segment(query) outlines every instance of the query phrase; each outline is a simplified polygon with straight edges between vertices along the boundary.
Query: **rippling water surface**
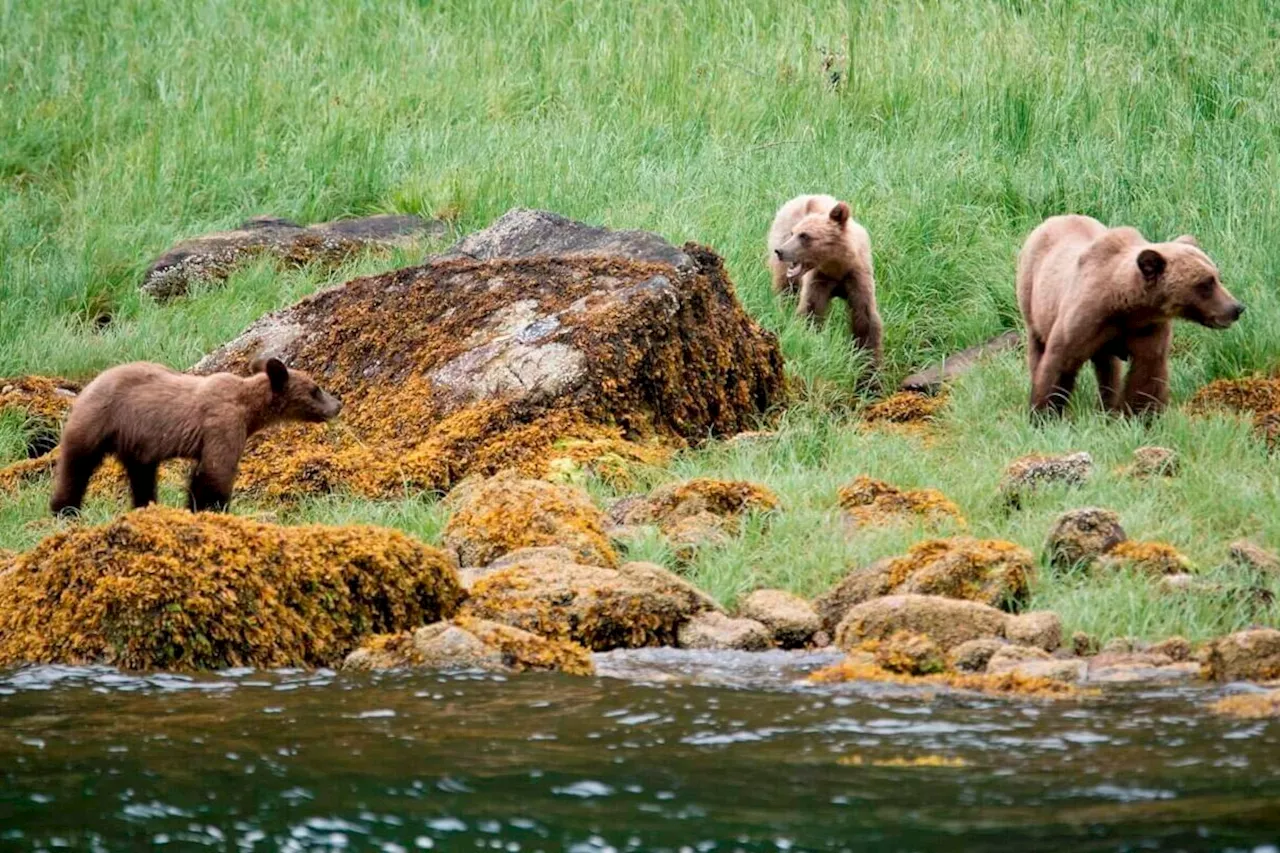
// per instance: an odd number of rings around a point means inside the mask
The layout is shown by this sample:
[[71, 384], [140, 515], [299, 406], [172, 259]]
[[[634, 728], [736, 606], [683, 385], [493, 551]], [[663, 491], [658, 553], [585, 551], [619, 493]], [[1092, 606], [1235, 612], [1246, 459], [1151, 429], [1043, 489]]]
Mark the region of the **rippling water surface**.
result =
[[822, 658], [682, 654], [662, 651], [601, 656], [602, 677], [521, 676], [230, 671], [203, 677], [131, 676], [104, 669], [44, 667], [0, 673], [0, 850], [85, 849], [356, 850], [963, 850], [967, 851], [1240, 850], [1275, 853], [1280, 834], [1280, 723], [1228, 721], [1204, 713], [1212, 692], [1181, 687], [1113, 692], [1103, 702], [1042, 704], [928, 693], [881, 685], [806, 687], [800, 676]]

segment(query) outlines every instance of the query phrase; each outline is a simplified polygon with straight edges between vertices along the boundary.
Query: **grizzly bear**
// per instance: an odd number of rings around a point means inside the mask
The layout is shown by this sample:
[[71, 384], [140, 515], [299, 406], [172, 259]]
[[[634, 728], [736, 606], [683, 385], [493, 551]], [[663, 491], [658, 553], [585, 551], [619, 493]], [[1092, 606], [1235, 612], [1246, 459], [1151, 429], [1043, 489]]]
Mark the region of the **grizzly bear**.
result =
[[880, 362], [882, 343], [882, 323], [877, 310], [869, 234], [861, 225], [852, 219], [849, 205], [828, 195], [803, 195], [789, 201], [779, 209], [768, 234], [768, 262], [772, 272], [774, 290], [778, 293], [799, 291], [798, 313], [821, 323], [833, 298], [843, 298], [848, 302], [852, 335], [859, 346], [870, 354], [874, 366]]
[[307, 373], [288, 369], [278, 358], [256, 361], [248, 378], [220, 372], [207, 376], [188, 376], [158, 364], [139, 362], [117, 366], [101, 373], [76, 397], [61, 438], [51, 509], [55, 515], [79, 509], [90, 478], [108, 453], [114, 454], [125, 467], [135, 508], [155, 501], [157, 472], [160, 462], [175, 458], [194, 459], [187, 502], [192, 511], [227, 508], [238, 464], [249, 435], [281, 421], [321, 422], [334, 418], [342, 408], [339, 400], [322, 390]]
[[[1017, 297], [1027, 331], [1028, 362], [1032, 379], [1031, 405], [1034, 412], [1062, 413], [1081, 367], [1091, 359], [1096, 372], [1103, 406], [1109, 411], [1140, 413], [1161, 411], [1168, 401], [1169, 352], [1174, 318], [1183, 318], [1214, 329], [1228, 329], [1246, 310], [1222, 285], [1217, 268], [1189, 234], [1166, 243], [1150, 243], [1133, 227], [1108, 228], [1088, 216], [1072, 215], [1051, 217], [1031, 232], [1019, 254], [1017, 265]], [[1130, 361], [1122, 388], [1120, 362]]]

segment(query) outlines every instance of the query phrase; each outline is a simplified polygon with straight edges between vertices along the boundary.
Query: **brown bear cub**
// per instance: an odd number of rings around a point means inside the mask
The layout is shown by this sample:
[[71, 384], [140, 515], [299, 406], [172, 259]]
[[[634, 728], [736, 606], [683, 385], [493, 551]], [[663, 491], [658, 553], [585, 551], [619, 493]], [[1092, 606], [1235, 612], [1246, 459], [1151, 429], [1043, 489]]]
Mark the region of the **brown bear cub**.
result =
[[798, 314], [821, 322], [833, 298], [844, 298], [849, 304], [852, 335], [857, 343], [871, 355], [874, 367], [880, 361], [882, 346], [882, 323], [877, 310], [869, 234], [861, 225], [852, 219], [849, 205], [828, 195], [804, 195], [790, 200], [779, 209], [768, 234], [769, 263], [775, 292], [799, 293]]
[[280, 360], [273, 358], [254, 363], [253, 375], [243, 378], [226, 372], [199, 377], [183, 374], [158, 364], [139, 362], [117, 366], [101, 373], [77, 396], [62, 434], [50, 509], [56, 514], [79, 509], [90, 478], [108, 453], [115, 455], [125, 467], [135, 508], [155, 501], [158, 464], [172, 458], [194, 459], [187, 504], [192, 511], [227, 508], [238, 465], [248, 436], [272, 424], [284, 421], [322, 422], [334, 418], [342, 408], [339, 400], [322, 390], [307, 373], [288, 369]]
[[[1218, 269], [1190, 235], [1165, 243], [1150, 243], [1133, 227], [1108, 228], [1089, 216], [1069, 215], [1049, 218], [1029, 235], [1019, 255], [1017, 267], [1017, 297], [1027, 331], [1027, 345], [1032, 384], [1031, 407], [1036, 412], [1061, 413], [1073, 389], [1077, 373], [1087, 360], [1094, 364], [1103, 405], [1107, 410], [1137, 413], [1161, 411], [1168, 401], [1169, 352], [1174, 318], [1183, 318], [1214, 329], [1228, 329], [1246, 310], [1221, 284]], [[1123, 360], [1130, 362], [1122, 388], [1120, 374]]]

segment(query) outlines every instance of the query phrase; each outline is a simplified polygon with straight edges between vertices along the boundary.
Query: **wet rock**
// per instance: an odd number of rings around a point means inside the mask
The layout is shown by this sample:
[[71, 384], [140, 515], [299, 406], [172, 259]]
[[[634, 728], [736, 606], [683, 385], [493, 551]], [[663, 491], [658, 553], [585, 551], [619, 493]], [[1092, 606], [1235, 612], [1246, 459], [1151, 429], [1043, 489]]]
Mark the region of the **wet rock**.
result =
[[922, 542], [912, 547], [905, 555], [881, 560], [864, 569], [852, 572], [816, 600], [814, 605], [828, 629], [833, 628], [853, 606], [876, 597], [894, 594], [938, 595], [971, 600], [998, 607], [1012, 607], [1024, 602], [1029, 594], [1029, 584], [1034, 568], [1032, 554], [1021, 547], [1009, 542], [958, 537]]
[[1085, 661], [1074, 659], [1050, 659], [1048, 660], [1032, 660], [1021, 663], [1006, 672], [1010, 674], [1030, 680], [1042, 679], [1076, 685], [1086, 679], [1087, 665]]
[[1239, 566], [1264, 575], [1280, 576], [1280, 556], [1250, 540], [1245, 539], [1232, 542], [1229, 547], [1230, 560]]
[[1070, 510], [1061, 515], [1050, 530], [1046, 543], [1045, 550], [1050, 564], [1056, 568], [1065, 569], [1091, 564], [1095, 559], [1126, 540], [1126, 534], [1121, 526], [1118, 514], [1110, 510], [1093, 507]]
[[928, 394], [936, 394], [941, 390], [945, 383], [967, 372], [986, 358], [1004, 352], [1016, 349], [1021, 345], [1021, 334], [1015, 330], [1009, 330], [981, 344], [973, 346], [947, 357], [942, 363], [911, 375], [902, 381], [900, 388], [904, 391]]
[[393, 530], [371, 527], [278, 527], [227, 514], [199, 513], [154, 506], [128, 513], [105, 525], [76, 527], [50, 537], [17, 559], [0, 578], [0, 666], [25, 663], [106, 664], [126, 669], [200, 670], [233, 667], [321, 667], [337, 665], [366, 635], [393, 632], [452, 616], [463, 596], [453, 564], [444, 553]]
[[987, 672], [994, 674], [1011, 671], [1022, 664], [1031, 661], [1047, 661], [1053, 659], [1049, 653], [1041, 649], [1029, 646], [1006, 644], [995, 651], [988, 660]]
[[1220, 682], [1243, 680], [1262, 681], [1280, 678], [1280, 630], [1259, 628], [1242, 631], [1216, 639], [1207, 644], [1202, 667], [1202, 674], [1207, 679]]
[[695, 615], [678, 628], [678, 643], [681, 648], [696, 649], [716, 649], [750, 651], [761, 651], [773, 646], [769, 630], [761, 623], [749, 618], [731, 618], [717, 611], [706, 611]]
[[267, 351], [308, 372], [345, 403], [340, 425], [287, 425], [254, 437], [242, 461], [237, 490], [280, 500], [341, 489], [366, 497], [387, 497], [420, 490], [443, 490], [471, 474], [491, 474], [512, 466], [527, 476], [545, 477], [567, 447], [627, 456], [653, 438], [680, 445], [756, 427], [762, 415], [786, 399], [782, 357], [775, 338], [744, 313], [718, 256], [691, 243], [679, 250], [655, 236], [599, 230], [549, 214], [517, 212], [464, 242], [455, 254], [414, 267], [347, 282], [263, 318], [193, 368], [194, 372], [243, 371], [254, 358]]
[[949, 660], [952, 667], [956, 670], [962, 672], [985, 672], [992, 657], [996, 652], [1007, 644], [1005, 640], [994, 638], [980, 638], [962, 643], [953, 648], [949, 654]]
[[675, 645], [679, 626], [703, 611], [719, 609], [713, 600], [684, 580], [661, 567], [646, 563], [626, 563], [617, 569], [537, 560], [519, 563], [488, 574], [475, 581], [463, 610], [464, 615], [508, 624], [545, 637], [576, 642], [594, 651], [655, 645]]
[[941, 650], [935, 642], [927, 636], [906, 631], [899, 631], [879, 642], [875, 652], [875, 662], [885, 670], [912, 675], [923, 675], [942, 672], [946, 669], [946, 661]]
[[1280, 717], [1280, 689], [1264, 692], [1254, 692], [1237, 694], [1221, 698], [1209, 706], [1214, 713], [1244, 719], [1263, 719]]
[[444, 531], [444, 547], [456, 552], [462, 565], [483, 567], [510, 552], [529, 547], [556, 546], [570, 551], [580, 563], [616, 567], [619, 559], [605, 532], [607, 521], [584, 491], [539, 480], [525, 479], [511, 473], [504, 473], [469, 488], [455, 509]]
[[1047, 652], [1053, 652], [1062, 645], [1062, 625], [1060, 617], [1052, 611], [1035, 611], [1013, 616], [1008, 620], [1005, 637], [1012, 643], [1039, 648]]
[[344, 661], [343, 668], [350, 670], [374, 670], [400, 668], [453, 669], [477, 669], [494, 672], [557, 671], [578, 675], [591, 675], [595, 672], [590, 653], [585, 648], [574, 643], [549, 639], [503, 624], [476, 619], [458, 618], [447, 622], [442, 621], [408, 631], [376, 636], [366, 641]]
[[1117, 570], [1126, 569], [1133, 570], [1155, 577], [1187, 574], [1192, 568], [1190, 561], [1172, 546], [1161, 542], [1128, 540], [1117, 543], [1097, 559], [1095, 566], [1101, 570]]
[[237, 265], [249, 259], [267, 255], [288, 266], [319, 264], [330, 267], [339, 265], [362, 251], [409, 247], [426, 238], [443, 234], [446, 228], [442, 223], [404, 215], [378, 215], [364, 218], [340, 220], [303, 227], [287, 220], [270, 217], [258, 217], [248, 220], [234, 230], [213, 233], [181, 242], [154, 260], [142, 278], [141, 289], [161, 301], [183, 295], [196, 283], [224, 280]]
[[940, 596], [912, 594], [885, 596], [861, 603], [850, 609], [835, 631], [835, 643], [848, 651], [867, 640], [882, 640], [901, 630], [928, 635], [944, 650], [949, 650], [967, 641], [984, 637], [1003, 637], [1008, 615], [999, 610], [977, 602], [954, 599]]
[[1092, 457], [1086, 451], [1062, 455], [1028, 455], [1012, 461], [1006, 468], [999, 488], [1001, 494], [1010, 505], [1017, 506], [1034, 492], [1044, 487], [1053, 485], [1072, 486], [1081, 485], [1092, 476], [1094, 468]]
[[1195, 662], [1176, 661], [1167, 654], [1149, 652], [1109, 653], [1100, 654], [1089, 661], [1087, 680], [1094, 683], [1143, 683], [1192, 680], [1198, 676], [1199, 666]]
[[1186, 638], [1179, 636], [1173, 636], [1159, 642], [1151, 644], [1146, 651], [1153, 655], [1164, 655], [1174, 662], [1183, 662], [1191, 659], [1193, 655], [1193, 649], [1190, 642]]
[[1158, 477], [1167, 477], [1175, 475], [1179, 469], [1179, 458], [1177, 452], [1170, 448], [1155, 446], [1144, 446], [1136, 449], [1133, 453], [1133, 462], [1127, 472], [1132, 476], [1141, 478]]
[[965, 521], [958, 507], [937, 489], [903, 490], [886, 482], [859, 475], [853, 482], [839, 490], [838, 499], [846, 524], [854, 530], [865, 527], [880, 527], [904, 524], [917, 524], [934, 527], [947, 523], [963, 526]]
[[739, 603], [738, 612], [740, 616], [759, 621], [766, 626], [775, 642], [783, 648], [802, 648], [811, 643], [821, 627], [821, 623], [817, 613], [808, 602], [786, 591], [773, 589], [762, 589], [750, 593]]
[[1081, 657], [1091, 656], [1098, 653], [1099, 649], [1099, 643], [1097, 638], [1085, 632], [1077, 631], [1071, 636], [1071, 650], [1074, 655]]

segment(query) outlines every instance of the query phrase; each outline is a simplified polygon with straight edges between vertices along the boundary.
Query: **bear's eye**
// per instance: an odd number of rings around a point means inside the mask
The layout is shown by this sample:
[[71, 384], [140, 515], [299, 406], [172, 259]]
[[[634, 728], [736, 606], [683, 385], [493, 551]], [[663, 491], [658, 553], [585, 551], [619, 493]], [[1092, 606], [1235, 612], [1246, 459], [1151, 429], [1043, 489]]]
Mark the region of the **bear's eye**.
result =
[[316, 400], [321, 400], [321, 390], [318, 386], [312, 388], [310, 396]]
[[806, 232], [803, 232], [798, 235], [798, 237], [802, 243], [807, 244], [812, 240], [811, 235]]
[[1197, 294], [1203, 297], [1208, 297], [1212, 295], [1215, 288], [1216, 282], [1214, 278], [1208, 278], [1197, 284], [1196, 288]]

